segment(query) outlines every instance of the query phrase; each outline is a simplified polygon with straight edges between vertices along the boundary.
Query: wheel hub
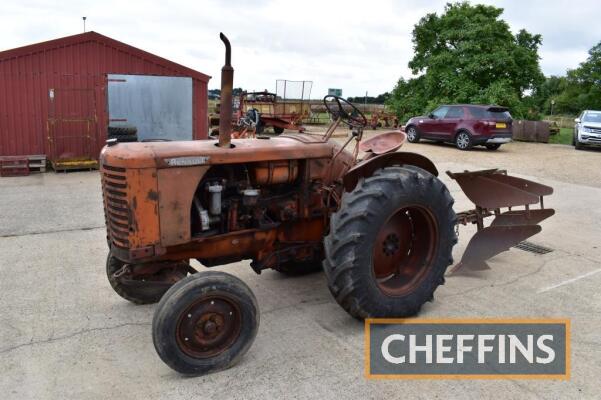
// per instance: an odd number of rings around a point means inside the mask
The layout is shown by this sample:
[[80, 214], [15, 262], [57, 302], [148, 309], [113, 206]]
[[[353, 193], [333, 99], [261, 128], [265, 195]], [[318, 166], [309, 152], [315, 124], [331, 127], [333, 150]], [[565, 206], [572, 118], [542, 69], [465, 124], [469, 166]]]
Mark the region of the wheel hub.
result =
[[393, 256], [400, 248], [399, 238], [397, 234], [393, 233], [392, 233], [388, 235], [384, 241], [383, 246], [383, 251], [386, 256]]
[[376, 238], [373, 253], [373, 272], [379, 288], [384, 294], [391, 296], [400, 296], [412, 290], [415, 285], [419, 284], [433, 263], [434, 250], [437, 246], [436, 224], [430, 212], [421, 206], [403, 207], [394, 212], [382, 226]]
[[241, 328], [241, 314], [239, 308], [233, 299], [213, 295], [209, 297], [201, 298], [187, 308], [180, 316], [176, 332], [178, 344], [183, 352], [195, 358], [203, 358], [212, 357], [226, 350], [239, 336]]

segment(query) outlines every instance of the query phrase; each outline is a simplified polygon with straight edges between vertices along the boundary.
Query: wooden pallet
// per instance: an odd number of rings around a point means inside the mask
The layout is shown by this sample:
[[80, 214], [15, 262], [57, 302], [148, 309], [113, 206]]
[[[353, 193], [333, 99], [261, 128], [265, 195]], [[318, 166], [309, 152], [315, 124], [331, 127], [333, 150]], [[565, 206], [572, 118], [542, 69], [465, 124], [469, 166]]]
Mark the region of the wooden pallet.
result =
[[32, 170], [36, 170], [42, 173], [46, 172], [46, 170], [47, 160], [45, 155], [30, 155], [32, 156], [28, 156], [29, 162], [29, 169]]
[[38, 171], [42, 173], [46, 171], [46, 155], [27, 155], [23, 156], [0, 156], [0, 176], [21, 176], [28, 175], [32, 171]]
[[29, 175], [28, 160], [26, 157], [13, 157], [9, 159], [4, 159], [0, 160], [0, 176], [5, 177], [25, 176]]

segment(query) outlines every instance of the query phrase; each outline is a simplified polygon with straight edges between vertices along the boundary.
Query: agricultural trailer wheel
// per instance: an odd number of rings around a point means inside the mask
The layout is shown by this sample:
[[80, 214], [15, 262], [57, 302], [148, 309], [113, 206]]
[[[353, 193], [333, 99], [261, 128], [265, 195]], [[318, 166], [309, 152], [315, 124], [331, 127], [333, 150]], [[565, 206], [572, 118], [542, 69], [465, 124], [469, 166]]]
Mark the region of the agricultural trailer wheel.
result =
[[159, 303], [154, 315], [152, 326], [153, 343], [160, 358], [175, 371], [188, 375], [199, 375], [226, 369], [236, 364], [252, 345], [258, 330], [259, 322], [259, 310], [255, 296], [247, 285], [235, 276], [222, 272], [208, 271], [194, 274], [182, 280], [169, 289]]
[[324, 266], [329, 288], [338, 303], [354, 318], [381, 317], [402, 317], [415, 315], [426, 301], [432, 301], [435, 289], [444, 282], [444, 273], [452, 261], [452, 249], [457, 241], [454, 229], [456, 217], [452, 207], [453, 201], [445, 185], [429, 172], [413, 166], [394, 166], [378, 170], [370, 177], [361, 180], [353, 191], [343, 193], [341, 207], [330, 219], [330, 233], [324, 241], [326, 257]]
[[416, 127], [414, 126], [409, 126], [407, 129], [406, 133], [407, 137], [407, 140], [412, 143], [419, 143], [420, 139], [420, 135]]
[[153, 275], [134, 278], [129, 277], [127, 272], [123, 272], [125, 263], [115, 257], [109, 252], [106, 263], [106, 271], [108, 280], [111, 286], [116, 293], [123, 298], [135, 304], [150, 304], [158, 302], [171, 285], [187, 276], [189, 265], [183, 262], [177, 263], [171, 268], [166, 268]]
[[274, 125], [273, 129], [274, 133], [279, 135], [283, 133], [285, 129], [281, 127], [275, 127]]

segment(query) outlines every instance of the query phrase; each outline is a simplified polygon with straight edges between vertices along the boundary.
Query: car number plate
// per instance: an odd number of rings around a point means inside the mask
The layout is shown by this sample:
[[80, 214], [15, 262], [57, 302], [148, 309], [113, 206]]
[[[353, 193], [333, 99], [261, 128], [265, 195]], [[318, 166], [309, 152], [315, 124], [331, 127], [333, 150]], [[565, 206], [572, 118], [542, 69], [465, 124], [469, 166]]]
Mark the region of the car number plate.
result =
[[506, 123], [499, 123], [497, 122], [496, 124], [496, 128], [499, 129], [503, 129], [507, 127]]

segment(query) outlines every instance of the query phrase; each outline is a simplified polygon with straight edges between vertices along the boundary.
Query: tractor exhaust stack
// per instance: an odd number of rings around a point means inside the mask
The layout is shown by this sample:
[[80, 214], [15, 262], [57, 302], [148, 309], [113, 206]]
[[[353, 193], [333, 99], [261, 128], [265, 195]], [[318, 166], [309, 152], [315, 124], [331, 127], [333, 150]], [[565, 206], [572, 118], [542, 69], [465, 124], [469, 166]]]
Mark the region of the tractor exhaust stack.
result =
[[233, 80], [234, 69], [231, 65], [231, 46], [227, 37], [222, 33], [220, 33], [220, 38], [224, 44], [226, 49], [225, 60], [225, 64], [222, 68], [221, 73], [221, 94], [220, 111], [219, 134], [218, 146], [227, 148], [231, 147], [231, 135], [232, 113], [232, 102]]

